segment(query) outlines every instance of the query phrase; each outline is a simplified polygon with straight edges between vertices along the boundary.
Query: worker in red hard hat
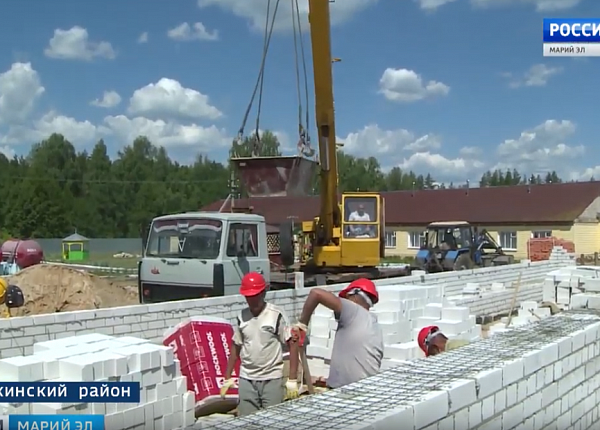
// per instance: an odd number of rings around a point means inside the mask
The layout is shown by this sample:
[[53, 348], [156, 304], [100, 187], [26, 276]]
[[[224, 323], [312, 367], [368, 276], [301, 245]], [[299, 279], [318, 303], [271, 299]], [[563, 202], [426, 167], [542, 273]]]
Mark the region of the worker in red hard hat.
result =
[[248, 415], [261, 409], [281, 403], [285, 397], [294, 398], [298, 396], [299, 387], [296, 380], [287, 380], [284, 390], [283, 375], [283, 344], [288, 344], [290, 351], [290, 375], [297, 375], [299, 362], [297, 344], [293, 342], [287, 316], [279, 307], [265, 301], [267, 283], [262, 275], [254, 271], [243, 276], [239, 293], [245, 297], [248, 307], [241, 311], [234, 326], [234, 334], [226, 371], [224, 384], [221, 389], [221, 396], [225, 398], [226, 392], [236, 383], [232, 377], [237, 359], [241, 359], [238, 389], [239, 402], [238, 409], [239, 415]]
[[352, 282], [337, 295], [320, 288], [312, 288], [305, 303], [298, 323], [293, 326], [300, 334], [297, 338], [302, 339], [308, 331], [308, 326], [311, 317], [318, 305], [322, 305], [332, 310], [335, 318], [338, 322], [331, 358], [329, 376], [326, 383], [329, 388], [337, 388], [373, 375], [379, 372], [383, 358], [384, 346], [382, 331], [374, 314], [369, 311], [378, 302], [379, 297], [375, 284], [370, 280], [362, 278]]
[[468, 344], [470, 342], [459, 339], [448, 339], [440, 330], [438, 326], [427, 326], [420, 330], [417, 337], [417, 342], [420, 348], [424, 353], [426, 357], [436, 355], [443, 352], [452, 350]]

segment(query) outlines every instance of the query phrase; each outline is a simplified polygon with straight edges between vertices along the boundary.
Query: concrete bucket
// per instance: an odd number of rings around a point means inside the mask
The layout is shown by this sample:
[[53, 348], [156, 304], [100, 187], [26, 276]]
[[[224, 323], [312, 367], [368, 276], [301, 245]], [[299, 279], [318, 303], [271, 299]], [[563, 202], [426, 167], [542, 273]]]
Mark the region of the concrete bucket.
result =
[[245, 189], [249, 197], [304, 196], [310, 195], [314, 176], [318, 163], [310, 159], [298, 156], [275, 156], [271, 157], [233, 158], [230, 160], [235, 166]]

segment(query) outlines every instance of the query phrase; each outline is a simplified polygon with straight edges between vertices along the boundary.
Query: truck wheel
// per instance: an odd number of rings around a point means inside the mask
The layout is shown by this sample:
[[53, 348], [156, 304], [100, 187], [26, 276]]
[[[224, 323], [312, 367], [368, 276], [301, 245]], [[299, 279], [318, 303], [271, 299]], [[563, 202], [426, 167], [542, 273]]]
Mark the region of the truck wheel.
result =
[[453, 266], [455, 271], [465, 270], [469, 270], [474, 268], [474, 264], [469, 255], [467, 254], [462, 254], [456, 259]]
[[280, 226], [279, 241], [280, 255], [282, 264], [286, 267], [290, 267], [294, 265], [295, 261], [294, 248], [294, 241], [292, 225], [292, 221], [286, 221]]

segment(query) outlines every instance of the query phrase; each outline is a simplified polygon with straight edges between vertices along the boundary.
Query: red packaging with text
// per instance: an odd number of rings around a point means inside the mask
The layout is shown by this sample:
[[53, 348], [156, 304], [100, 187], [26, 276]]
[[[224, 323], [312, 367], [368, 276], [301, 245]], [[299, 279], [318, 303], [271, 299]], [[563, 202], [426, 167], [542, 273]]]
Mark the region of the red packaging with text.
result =
[[[180, 324], [168, 332], [162, 344], [173, 347], [175, 356], [180, 362], [182, 374], [187, 377], [188, 390], [194, 391], [197, 405], [208, 401], [220, 399], [220, 390], [224, 383], [228, 358], [230, 354], [230, 347], [233, 334], [233, 327], [227, 320], [214, 318], [199, 318], [191, 319]], [[238, 397], [237, 380], [240, 364], [238, 359], [233, 376], [236, 380], [236, 385], [228, 390], [227, 397]]]

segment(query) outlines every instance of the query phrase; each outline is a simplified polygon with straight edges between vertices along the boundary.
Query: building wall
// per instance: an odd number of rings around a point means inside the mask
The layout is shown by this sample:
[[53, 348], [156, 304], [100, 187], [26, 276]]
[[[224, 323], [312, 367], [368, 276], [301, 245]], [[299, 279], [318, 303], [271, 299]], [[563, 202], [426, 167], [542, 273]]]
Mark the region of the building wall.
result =
[[[560, 225], [552, 226], [484, 226], [493, 238], [498, 241], [507, 253], [512, 255], [517, 259], [526, 259], [528, 254], [527, 243], [533, 237], [534, 233], [538, 235], [549, 234], [554, 237], [575, 242], [575, 249], [577, 254], [591, 254], [600, 251], [600, 223], [578, 223], [570, 226]], [[388, 235], [395, 231], [395, 246], [390, 246], [394, 243], [388, 236], [386, 251], [386, 256], [413, 257], [419, 248], [412, 245], [417, 234], [424, 231], [425, 227], [396, 227], [388, 226]], [[516, 244], [514, 248], [505, 247], [509, 234], [516, 238]]]
[[583, 254], [588, 255], [600, 251], [600, 223], [596, 221], [597, 222], [576, 222], [573, 227], [573, 240], [575, 244], [575, 250], [577, 254]]

